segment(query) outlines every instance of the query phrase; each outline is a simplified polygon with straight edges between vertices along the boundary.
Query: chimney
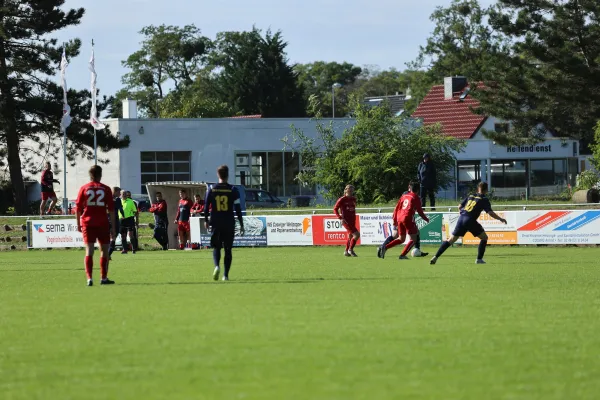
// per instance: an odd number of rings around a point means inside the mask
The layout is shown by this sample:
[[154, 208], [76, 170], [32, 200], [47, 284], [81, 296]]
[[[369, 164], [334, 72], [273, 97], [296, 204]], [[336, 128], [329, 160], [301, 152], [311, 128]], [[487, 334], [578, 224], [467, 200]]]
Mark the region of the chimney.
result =
[[462, 76], [456, 76], [454, 77], [448, 77], [444, 78], [445, 100], [451, 100], [454, 93], [462, 91], [467, 85], [467, 81], [466, 77]]
[[126, 98], [122, 103], [123, 115], [123, 119], [137, 119], [137, 101]]

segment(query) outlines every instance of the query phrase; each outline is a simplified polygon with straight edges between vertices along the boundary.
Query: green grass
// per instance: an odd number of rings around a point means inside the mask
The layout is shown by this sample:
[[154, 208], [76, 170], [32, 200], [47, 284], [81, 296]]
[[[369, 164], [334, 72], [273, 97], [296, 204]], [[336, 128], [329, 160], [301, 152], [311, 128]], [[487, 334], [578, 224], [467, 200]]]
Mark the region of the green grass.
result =
[[7, 252], [0, 254], [0, 391], [2, 399], [494, 399], [597, 399], [600, 392], [600, 276], [597, 248], [488, 248], [486, 266], [474, 265], [476, 248], [450, 248], [435, 266], [428, 266], [428, 258], [400, 262], [392, 250], [385, 260], [376, 259], [374, 247], [358, 247], [359, 259], [343, 259], [340, 248], [309, 248], [235, 249], [231, 282], [212, 282], [211, 252], [147, 252], [113, 257], [110, 276], [118, 283], [110, 287], [98, 286], [97, 256], [95, 269], [96, 287], [86, 287], [82, 265], [83, 251], [55, 251]]

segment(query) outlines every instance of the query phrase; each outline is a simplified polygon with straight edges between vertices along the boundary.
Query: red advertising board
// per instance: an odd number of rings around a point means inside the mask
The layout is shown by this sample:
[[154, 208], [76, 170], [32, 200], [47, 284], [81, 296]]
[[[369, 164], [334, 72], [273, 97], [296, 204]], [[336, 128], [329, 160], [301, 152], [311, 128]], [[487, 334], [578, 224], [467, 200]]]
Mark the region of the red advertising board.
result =
[[[313, 245], [345, 245], [347, 241], [348, 235], [347, 231], [342, 225], [341, 221], [334, 215], [312, 215], [313, 237]], [[356, 228], [360, 230], [360, 223], [358, 215], [357, 215], [355, 220]], [[360, 239], [357, 243], [360, 244]]]

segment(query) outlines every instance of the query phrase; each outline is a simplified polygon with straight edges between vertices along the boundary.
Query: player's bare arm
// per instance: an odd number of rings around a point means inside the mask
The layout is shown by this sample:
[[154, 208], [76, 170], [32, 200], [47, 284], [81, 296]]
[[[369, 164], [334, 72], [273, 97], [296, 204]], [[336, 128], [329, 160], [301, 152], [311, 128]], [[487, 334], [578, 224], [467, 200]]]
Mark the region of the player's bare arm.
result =
[[505, 224], [507, 224], [507, 220], [497, 215], [494, 211], [491, 211], [487, 213], [493, 218]]
[[76, 213], [77, 229], [80, 232], [82, 232], [81, 223], [81, 217], [82, 213], [80, 209], [80, 207], [77, 207]]

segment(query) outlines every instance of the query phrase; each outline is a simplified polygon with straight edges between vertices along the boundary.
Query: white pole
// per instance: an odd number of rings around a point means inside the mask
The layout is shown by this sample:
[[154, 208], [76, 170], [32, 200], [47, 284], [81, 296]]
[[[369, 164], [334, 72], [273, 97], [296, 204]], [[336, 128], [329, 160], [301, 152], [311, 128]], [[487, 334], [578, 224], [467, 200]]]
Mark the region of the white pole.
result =
[[63, 128], [63, 185], [63, 214], [67, 216], [69, 212], [68, 209], [67, 185], [67, 143], [66, 128]]
[[94, 160], [96, 166], [97, 164], [97, 141], [96, 130], [94, 127]]
[[332, 119], [335, 119], [335, 90], [333, 85], [332, 88]]

